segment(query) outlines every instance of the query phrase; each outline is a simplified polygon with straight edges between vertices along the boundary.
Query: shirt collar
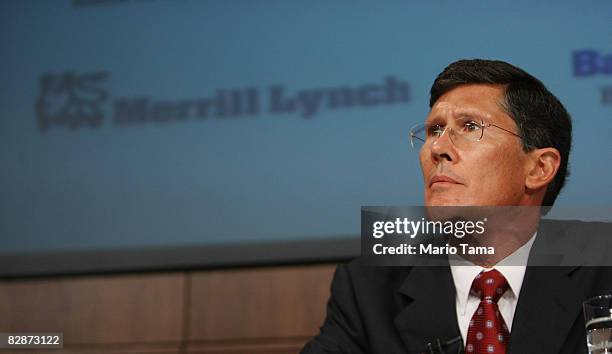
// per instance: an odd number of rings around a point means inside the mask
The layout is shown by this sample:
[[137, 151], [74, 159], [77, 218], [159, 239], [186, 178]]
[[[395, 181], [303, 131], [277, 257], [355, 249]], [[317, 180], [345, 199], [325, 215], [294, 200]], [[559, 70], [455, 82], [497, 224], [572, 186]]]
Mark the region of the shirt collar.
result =
[[481, 271], [488, 271], [494, 269], [498, 270], [506, 279], [509, 285], [511, 296], [518, 298], [525, 273], [527, 261], [530, 251], [537, 235], [537, 231], [526, 243], [510, 255], [491, 268], [484, 268], [459, 257], [453, 257], [450, 261], [450, 266], [455, 286], [457, 298], [457, 304], [462, 314], [465, 314], [468, 301], [473, 280]]

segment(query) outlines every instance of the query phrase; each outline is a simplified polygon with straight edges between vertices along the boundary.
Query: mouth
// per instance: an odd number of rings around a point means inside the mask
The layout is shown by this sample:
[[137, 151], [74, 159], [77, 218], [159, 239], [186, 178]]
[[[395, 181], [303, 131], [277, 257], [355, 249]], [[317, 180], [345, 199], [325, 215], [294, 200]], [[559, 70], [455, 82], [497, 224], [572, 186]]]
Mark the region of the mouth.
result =
[[446, 175], [435, 175], [430, 179], [429, 183], [429, 187], [446, 186], [461, 184], [461, 183], [457, 181], [457, 180]]

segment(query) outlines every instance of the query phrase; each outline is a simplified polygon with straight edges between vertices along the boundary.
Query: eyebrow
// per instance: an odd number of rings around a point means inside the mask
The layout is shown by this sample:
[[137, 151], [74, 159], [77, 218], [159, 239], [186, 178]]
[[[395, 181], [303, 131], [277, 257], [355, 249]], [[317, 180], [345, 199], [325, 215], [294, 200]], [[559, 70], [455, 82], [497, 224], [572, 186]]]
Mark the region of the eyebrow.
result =
[[[463, 118], [461, 117], [469, 116], [480, 119], [485, 120], [491, 116], [487, 114], [478, 109], [474, 108], [459, 108], [451, 111], [452, 116], [454, 119]], [[426, 118], [425, 122], [433, 122], [445, 119], [441, 114], [436, 114], [430, 118]], [[444, 110], [447, 111], [449, 110]]]

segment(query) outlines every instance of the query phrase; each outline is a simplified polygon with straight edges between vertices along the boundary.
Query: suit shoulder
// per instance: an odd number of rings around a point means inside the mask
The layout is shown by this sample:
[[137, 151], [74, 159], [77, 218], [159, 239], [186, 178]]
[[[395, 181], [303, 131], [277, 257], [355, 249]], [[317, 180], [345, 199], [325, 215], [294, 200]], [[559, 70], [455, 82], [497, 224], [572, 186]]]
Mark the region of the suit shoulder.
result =
[[341, 277], [345, 277], [352, 283], [354, 287], [366, 287], [372, 289], [379, 287], [383, 287], [389, 289], [395, 289], [399, 287], [412, 269], [412, 267], [386, 266], [374, 266], [366, 264], [359, 258], [346, 263], [339, 265], [336, 271], [336, 276]]
[[571, 232], [587, 232], [591, 234], [597, 235], [605, 233], [609, 233], [612, 229], [612, 223], [599, 221], [592, 221], [556, 219], [541, 219], [541, 226], [547, 230], [551, 230], [562, 231], [566, 233]]

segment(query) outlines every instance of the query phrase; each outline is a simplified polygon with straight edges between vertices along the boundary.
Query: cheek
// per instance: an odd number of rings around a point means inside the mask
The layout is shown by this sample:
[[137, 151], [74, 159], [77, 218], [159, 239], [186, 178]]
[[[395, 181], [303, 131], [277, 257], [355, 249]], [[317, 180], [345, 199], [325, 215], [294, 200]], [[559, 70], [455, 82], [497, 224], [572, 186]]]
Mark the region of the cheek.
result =
[[423, 176], [426, 177], [428, 173], [432, 168], [433, 164], [427, 157], [428, 156], [424, 148], [422, 148], [419, 153], [419, 162]]
[[[482, 163], [479, 174], [479, 178], [482, 182], [482, 187], [494, 194], [498, 193], [500, 197], [516, 196], [522, 194], [524, 185], [524, 159], [521, 159], [521, 154], [511, 150], [507, 150], [501, 154], [497, 153], [482, 161], [489, 161], [485, 164]], [[515, 158], [510, 157], [515, 156]]]

